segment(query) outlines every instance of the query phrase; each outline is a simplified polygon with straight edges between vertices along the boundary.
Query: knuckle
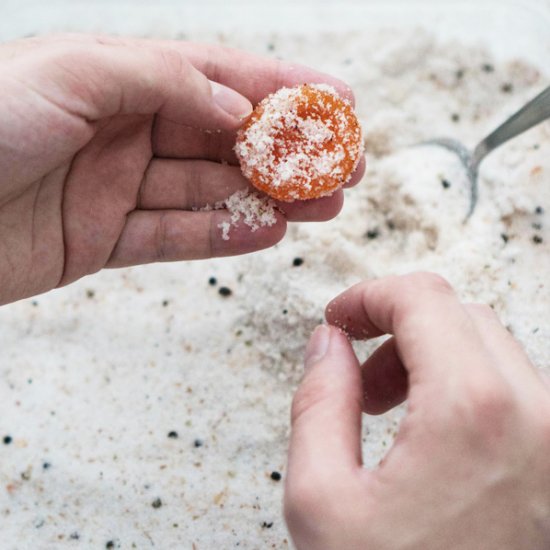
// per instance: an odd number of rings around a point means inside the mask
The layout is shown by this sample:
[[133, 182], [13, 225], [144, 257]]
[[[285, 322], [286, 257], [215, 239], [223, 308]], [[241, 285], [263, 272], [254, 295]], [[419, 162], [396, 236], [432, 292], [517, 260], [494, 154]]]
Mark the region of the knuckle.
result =
[[418, 272], [407, 276], [409, 284], [414, 285], [418, 292], [418, 289], [445, 294], [453, 294], [454, 290], [448, 281], [440, 275], [432, 272]]
[[187, 59], [180, 52], [173, 48], [164, 47], [158, 50], [158, 54], [161, 66], [173, 79], [173, 75], [185, 76], [188, 72], [191, 66]]
[[498, 436], [502, 434], [508, 424], [510, 419], [517, 411], [517, 406], [513, 390], [504, 381], [496, 380], [478, 381], [467, 386], [460, 399], [461, 403], [456, 408], [459, 416], [465, 417], [468, 424], [475, 426], [475, 431], [486, 436]]
[[370, 286], [363, 292], [363, 301], [365, 309], [368, 309], [369, 293], [378, 284], [385, 288], [384, 292], [392, 297], [389, 302], [392, 306], [388, 308], [387, 314], [393, 321], [394, 326], [413, 319], [418, 321], [423, 310], [422, 305], [427, 303], [429, 298], [436, 294], [450, 296], [454, 295], [454, 290], [445, 278], [435, 273], [427, 272], [417, 272], [406, 275], [389, 277], [381, 279]]

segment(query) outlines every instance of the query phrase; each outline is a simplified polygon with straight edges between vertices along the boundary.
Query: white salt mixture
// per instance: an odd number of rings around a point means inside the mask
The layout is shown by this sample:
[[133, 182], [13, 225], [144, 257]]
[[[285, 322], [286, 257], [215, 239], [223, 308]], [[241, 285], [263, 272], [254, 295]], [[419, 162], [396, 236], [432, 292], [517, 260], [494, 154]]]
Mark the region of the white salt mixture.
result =
[[275, 213], [276, 203], [270, 198], [248, 190], [241, 190], [234, 193], [225, 200], [217, 202], [213, 206], [209, 205], [198, 210], [204, 211], [219, 210], [226, 209], [231, 215], [230, 221], [223, 222], [218, 226], [222, 231], [222, 236], [223, 240], [230, 240], [230, 229], [237, 226], [241, 222], [255, 232], [261, 227], [270, 226], [274, 225], [277, 221]]
[[[550, 231], [550, 123], [537, 127], [496, 152], [482, 165], [479, 207], [466, 226], [462, 222], [468, 206], [467, 182], [459, 161], [444, 149], [408, 146], [436, 136], [456, 137], [471, 146], [550, 82], [521, 59], [498, 64], [487, 50], [454, 43], [437, 44], [428, 32], [401, 33], [375, 33], [310, 37], [196, 36], [312, 65], [345, 79], [354, 89], [366, 140], [368, 170], [362, 184], [347, 192], [343, 213], [330, 223], [294, 224], [280, 246], [247, 257], [102, 272], [61, 290], [0, 309], [1, 404], [0, 436], [13, 438], [0, 446], [2, 541], [5, 549], [115, 548], [256, 549], [291, 547], [281, 514], [282, 484], [272, 472], [285, 474], [289, 405], [301, 368], [303, 348], [312, 328], [322, 320], [325, 303], [358, 279], [423, 269], [437, 271], [449, 279], [464, 300], [490, 303], [524, 345], [537, 367], [546, 368], [550, 360]], [[396, 411], [379, 418], [365, 418], [364, 447], [366, 465], [373, 467], [390, 447], [402, 412]], [[371, 345], [357, 347], [364, 357]], [[248, 209], [235, 212], [246, 221]]]

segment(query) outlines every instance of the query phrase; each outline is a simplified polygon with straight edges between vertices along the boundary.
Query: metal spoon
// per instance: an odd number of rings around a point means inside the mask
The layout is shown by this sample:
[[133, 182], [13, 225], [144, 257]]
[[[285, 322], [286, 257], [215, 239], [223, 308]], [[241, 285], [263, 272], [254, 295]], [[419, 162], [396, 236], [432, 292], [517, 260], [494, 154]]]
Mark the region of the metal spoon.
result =
[[478, 200], [478, 172], [480, 163], [491, 152], [509, 140], [537, 125], [550, 117], [550, 86], [518, 111], [478, 144], [472, 153], [460, 142], [451, 138], [438, 138], [424, 142], [420, 145], [436, 145], [441, 146], [457, 154], [466, 170], [471, 185], [470, 206], [465, 221], [473, 214]]

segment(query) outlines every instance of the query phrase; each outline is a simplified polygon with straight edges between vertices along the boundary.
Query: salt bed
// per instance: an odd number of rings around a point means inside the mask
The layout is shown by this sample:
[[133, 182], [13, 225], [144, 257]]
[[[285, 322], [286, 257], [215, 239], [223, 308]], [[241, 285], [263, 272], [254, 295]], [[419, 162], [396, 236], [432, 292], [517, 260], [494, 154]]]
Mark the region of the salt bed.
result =
[[[549, 83], [547, 78], [522, 61], [496, 62], [484, 48], [471, 49], [458, 43], [436, 43], [430, 34], [418, 31], [397, 37], [392, 33], [305, 38], [274, 35], [268, 38], [200, 36], [266, 54], [310, 64], [346, 79], [356, 91], [358, 112], [364, 125], [369, 168], [361, 185], [348, 192], [344, 212], [330, 223], [293, 225], [283, 243], [271, 250], [240, 258], [100, 272], [67, 288], [0, 309], [1, 404], [0, 435], [12, 437], [0, 445], [2, 549], [114, 548], [265, 549], [291, 546], [281, 515], [282, 482], [271, 478], [271, 472], [285, 473], [289, 404], [300, 373], [304, 343], [330, 298], [361, 278], [425, 269], [440, 272], [456, 286], [463, 299], [490, 303], [540, 368], [550, 364], [549, 288], [550, 128], [548, 122], [515, 140], [488, 159], [482, 170], [481, 200], [474, 217], [463, 226], [468, 199], [465, 177], [456, 159], [444, 150], [407, 147], [430, 136], [455, 136], [470, 145]], [[365, 418], [364, 452], [367, 466], [375, 465], [391, 444], [402, 411], [394, 411], [380, 418]]]

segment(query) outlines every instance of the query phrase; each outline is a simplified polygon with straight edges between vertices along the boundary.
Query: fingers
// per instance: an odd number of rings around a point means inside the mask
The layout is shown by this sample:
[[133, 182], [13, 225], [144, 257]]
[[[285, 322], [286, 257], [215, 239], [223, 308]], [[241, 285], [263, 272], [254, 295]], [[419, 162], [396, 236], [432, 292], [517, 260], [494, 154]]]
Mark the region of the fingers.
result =
[[239, 165], [233, 149], [236, 139], [236, 133], [225, 131], [206, 131], [202, 129], [193, 128], [185, 124], [162, 118], [157, 118], [152, 133], [152, 146], [154, 155], [161, 158], [199, 159], [223, 162], [233, 165]]
[[328, 322], [342, 327], [354, 337], [371, 338], [385, 333], [395, 335], [400, 356], [411, 380], [411, 384], [425, 382], [452, 390], [455, 383], [462, 384], [473, 372], [478, 379], [492, 377], [493, 359], [483, 344], [483, 340], [472, 320], [447, 282], [434, 274], [421, 273], [398, 277], [390, 277], [357, 285], [341, 295], [329, 304], [326, 314]]
[[229, 232], [229, 240], [224, 240], [221, 224], [230, 221], [230, 214], [225, 210], [206, 212], [185, 212], [169, 210], [150, 211], [136, 210], [129, 215], [125, 226], [108, 262], [106, 267], [121, 267], [155, 262], [200, 259], [244, 254], [272, 246], [282, 239], [286, 230], [286, 222], [282, 214], [277, 214], [277, 222], [272, 226], [259, 227], [254, 233], [249, 227], [242, 224], [232, 227]]
[[[180, 124], [164, 119], [157, 119], [152, 132], [152, 144], [153, 152], [156, 157], [182, 159], [198, 159], [215, 161], [237, 166], [239, 164], [233, 149], [235, 144], [236, 132], [218, 131], [207, 131]], [[363, 155], [350, 180], [344, 187], [349, 188], [358, 184], [364, 176], [366, 167], [366, 162]]]
[[360, 160], [358, 165], [349, 182], [345, 184], [344, 188], [349, 188], [353, 187], [359, 183], [365, 175], [366, 167], [366, 160], [364, 155]]
[[332, 196], [303, 201], [295, 201], [290, 203], [279, 201], [275, 201], [280, 211], [283, 212], [288, 220], [294, 222], [317, 222], [326, 221], [334, 218], [341, 211], [344, 201], [344, 194], [342, 190], [338, 190]]
[[301, 65], [259, 56], [235, 49], [209, 44], [200, 44], [185, 42], [176, 43], [196, 68], [204, 73], [209, 78], [232, 88], [249, 98], [254, 105], [266, 96], [284, 86], [293, 86], [305, 83], [326, 83], [331, 85], [338, 91], [340, 95], [354, 102], [353, 94], [349, 86], [340, 80], [329, 75]]
[[69, 34], [61, 34], [52, 36], [32, 38], [24, 42], [49, 45], [51, 43], [70, 43], [72, 49], [81, 44], [88, 46], [96, 44], [114, 47], [124, 47], [143, 50], [160, 49], [176, 51], [183, 55], [201, 72], [208, 78], [238, 91], [255, 104], [268, 94], [284, 86], [294, 86], [305, 82], [330, 84], [344, 97], [354, 101], [353, 94], [349, 86], [337, 78], [304, 66], [257, 55], [219, 45], [194, 43], [175, 40], [156, 40], [103, 35]]
[[382, 414], [401, 404], [407, 398], [408, 388], [408, 374], [402, 363], [397, 351], [395, 338], [390, 338], [383, 343], [368, 359], [362, 366], [362, 381], [364, 405], [363, 410], [368, 414], [375, 415]]
[[[375, 390], [373, 410], [384, 410], [379, 405], [379, 393], [389, 401], [400, 401], [405, 390], [404, 379], [399, 373], [399, 362], [407, 370], [411, 393], [418, 386], [436, 388], [442, 399], [448, 399], [449, 403], [473, 393], [506, 392], [506, 388], [519, 387], [527, 396], [534, 388], [541, 389], [540, 379], [521, 347], [504, 328], [489, 308], [471, 305], [464, 306], [444, 279], [432, 274], [419, 273], [400, 277], [391, 277], [359, 284], [339, 296], [328, 305], [326, 313], [327, 321], [343, 328], [352, 336], [358, 338], [372, 338], [386, 333], [395, 335], [395, 351], [383, 349], [380, 356], [374, 356], [365, 364], [365, 376]], [[390, 372], [382, 376], [380, 363], [385, 363]], [[380, 385], [387, 382], [385, 375], [393, 382], [380, 390]]]
[[346, 529], [338, 519], [348, 520], [357, 509], [357, 502], [364, 502], [365, 495], [360, 476], [362, 471], [361, 448], [361, 406], [362, 402], [359, 365], [347, 338], [334, 327], [321, 326], [315, 330], [306, 349], [305, 376], [295, 395], [292, 406], [292, 423], [285, 488], [285, 518], [298, 548], [347, 548], [346, 544], [326, 544], [327, 538], [335, 541], [348, 539], [335, 534]]
[[153, 159], [147, 170], [140, 188], [138, 209], [176, 209], [187, 210], [213, 205], [217, 202], [222, 201], [237, 191], [250, 188], [248, 182], [241, 173], [239, 168], [201, 160], [193, 160]]
[[180, 124], [204, 128], [235, 129], [251, 111], [252, 106], [247, 98], [225, 86], [208, 80], [206, 76], [194, 67], [179, 50], [160, 43], [150, 42], [148, 47], [135, 48], [130, 45], [104, 43], [94, 41], [89, 44], [75, 43], [70, 49], [58, 41], [48, 45], [40, 55], [34, 55], [28, 63], [24, 60], [18, 67], [20, 74], [25, 75], [25, 70], [32, 69], [32, 85], [51, 102], [89, 121], [94, 121], [118, 114], [154, 114]]
[[326, 476], [329, 471], [331, 479], [337, 479], [340, 473], [348, 474], [361, 467], [361, 449], [360, 445], [362, 396], [359, 365], [351, 347], [345, 336], [333, 327], [320, 326], [316, 329], [307, 347], [306, 354], [306, 374], [294, 398], [292, 409], [292, 430], [290, 442], [287, 489], [291, 493], [296, 488], [318, 476], [320, 483]]
[[[248, 189], [258, 193], [242, 174], [239, 168], [201, 160], [153, 159], [149, 165], [139, 191], [138, 209], [146, 210], [161, 209], [174, 209], [189, 210], [211, 206], [226, 199], [239, 190]], [[275, 201], [276, 205], [289, 221], [323, 221], [331, 219], [339, 213], [343, 204], [343, 192], [339, 191], [332, 196], [315, 200], [286, 203]]]

